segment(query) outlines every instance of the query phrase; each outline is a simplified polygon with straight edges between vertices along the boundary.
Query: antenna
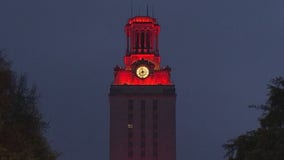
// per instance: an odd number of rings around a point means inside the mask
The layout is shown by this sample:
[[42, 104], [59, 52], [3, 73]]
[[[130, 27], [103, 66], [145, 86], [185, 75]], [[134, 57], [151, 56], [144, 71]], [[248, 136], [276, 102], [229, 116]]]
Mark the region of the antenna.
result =
[[131, 17], [133, 17], [133, 0], [131, 0]]
[[154, 7], [154, 3], [152, 6], [152, 15], [155, 19], [155, 15], [154, 10], [155, 12]]
[[141, 16], [141, 6], [139, 4], [138, 9], [138, 16]]
[[149, 13], [149, 8], [148, 3], [146, 7], [147, 7], [147, 16], [149, 16], [148, 11]]

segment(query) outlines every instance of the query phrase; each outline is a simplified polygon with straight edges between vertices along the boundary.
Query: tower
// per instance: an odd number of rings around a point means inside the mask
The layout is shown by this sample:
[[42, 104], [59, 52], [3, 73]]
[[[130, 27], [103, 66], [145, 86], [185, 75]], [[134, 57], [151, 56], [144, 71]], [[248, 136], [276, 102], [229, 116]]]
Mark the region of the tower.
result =
[[176, 160], [175, 107], [176, 96], [174, 84], [171, 82], [170, 75], [171, 70], [168, 66], [164, 67], [160, 67], [160, 58], [158, 44], [160, 27], [156, 19], [148, 16], [137, 16], [129, 19], [125, 27], [127, 47], [126, 53], [124, 57], [124, 67], [115, 66], [114, 71], [114, 80], [110, 88], [109, 98], [110, 104], [110, 160]]

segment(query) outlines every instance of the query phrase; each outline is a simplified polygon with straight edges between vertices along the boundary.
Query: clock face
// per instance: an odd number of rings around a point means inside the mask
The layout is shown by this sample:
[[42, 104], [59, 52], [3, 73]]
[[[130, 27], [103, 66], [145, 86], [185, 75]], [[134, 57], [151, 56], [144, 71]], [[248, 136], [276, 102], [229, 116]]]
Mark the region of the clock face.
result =
[[141, 66], [136, 69], [136, 74], [138, 77], [143, 79], [148, 77], [149, 73], [149, 69], [145, 66]]

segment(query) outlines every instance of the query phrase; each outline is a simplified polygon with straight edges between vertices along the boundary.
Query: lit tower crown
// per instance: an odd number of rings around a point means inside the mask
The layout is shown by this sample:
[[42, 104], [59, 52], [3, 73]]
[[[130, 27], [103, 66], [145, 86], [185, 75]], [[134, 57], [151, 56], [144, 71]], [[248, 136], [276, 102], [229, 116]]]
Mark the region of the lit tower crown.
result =
[[129, 19], [129, 20], [125, 27], [125, 31], [127, 36], [127, 45], [128, 43], [127, 50], [127, 54], [154, 54], [158, 55], [158, 35], [160, 31], [160, 26], [157, 24], [156, 19], [150, 17], [146, 17], [138, 16], [140, 17], [136, 17]]
[[172, 85], [170, 78], [170, 70], [171, 70], [168, 66], [164, 68], [160, 68], [160, 59], [158, 46], [158, 42], [160, 27], [155, 18], [147, 16], [135, 16], [137, 17], [130, 18], [125, 26], [125, 31], [127, 38], [127, 49], [126, 54], [124, 57], [124, 61], [125, 67], [123, 68], [117, 66], [114, 70], [115, 74], [113, 85]]

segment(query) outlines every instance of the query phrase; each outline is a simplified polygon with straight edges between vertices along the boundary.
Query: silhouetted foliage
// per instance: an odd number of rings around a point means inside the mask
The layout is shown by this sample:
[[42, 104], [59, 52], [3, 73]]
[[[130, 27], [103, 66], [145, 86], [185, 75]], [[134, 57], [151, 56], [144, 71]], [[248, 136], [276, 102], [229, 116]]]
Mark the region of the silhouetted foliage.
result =
[[260, 126], [258, 129], [248, 132], [228, 142], [224, 147], [227, 152], [226, 157], [230, 160], [284, 160], [284, 80], [282, 77], [274, 78], [268, 86], [269, 93], [268, 94], [269, 97], [265, 105], [255, 106], [250, 106], [259, 109], [263, 110], [263, 115], [259, 118]]
[[28, 89], [25, 76], [19, 76], [11, 70], [10, 64], [4, 56], [0, 52], [0, 158], [10, 160], [55, 160], [57, 157], [57, 153], [52, 150], [44, 136], [44, 134], [48, 126], [48, 125], [43, 119], [41, 115], [38, 110], [38, 95], [35, 87]]

